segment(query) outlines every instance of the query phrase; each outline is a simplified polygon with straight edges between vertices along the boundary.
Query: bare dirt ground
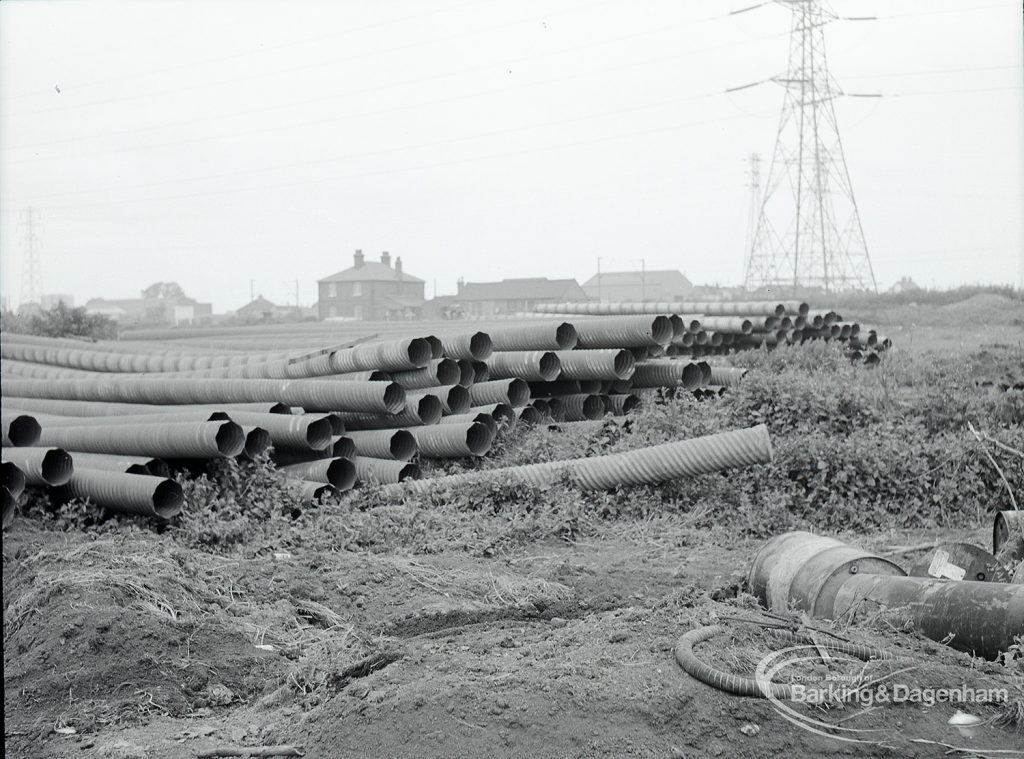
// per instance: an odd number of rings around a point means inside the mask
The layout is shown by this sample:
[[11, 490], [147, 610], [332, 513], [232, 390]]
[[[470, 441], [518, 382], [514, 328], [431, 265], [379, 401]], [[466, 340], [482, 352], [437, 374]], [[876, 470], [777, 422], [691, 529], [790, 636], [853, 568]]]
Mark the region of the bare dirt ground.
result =
[[[986, 723], [970, 732], [947, 724], [955, 705], [911, 703], [848, 711], [852, 724], [872, 732], [867, 743], [847, 743], [795, 727], [764, 700], [732, 696], [692, 680], [677, 665], [672, 650], [682, 633], [718, 621], [730, 631], [698, 649], [707, 660], [748, 676], [759, 658], [780, 644], [735, 617], [758, 617], [752, 597], [743, 594], [742, 579], [762, 539], [743, 537], [730, 525], [709, 527], [666, 503], [663, 512], [604, 522], [584, 539], [564, 540], [553, 534], [495, 550], [463, 525], [418, 549], [366, 547], [357, 535], [326, 521], [315, 538], [259, 541], [239, 553], [205, 551], [142, 523], [112, 521], [86, 531], [20, 518], [3, 537], [5, 754], [12, 757], [187, 757], [222, 746], [297, 745], [310, 757], [533, 757], [932, 756], [954, 755], [1007, 756], [1024, 746], [1021, 728], [997, 723], [1006, 711], [991, 705], [966, 706]], [[847, 636], [908, 656], [917, 682], [939, 686], [1004, 687], [1024, 699], [1022, 670], [983, 661], [891, 628], [878, 618], [850, 627]], [[997, 335], [966, 336], [959, 323], [885, 322], [881, 312], [874, 321], [900, 344], [959, 355], [959, 345], [1024, 346], [1024, 327], [1003, 318]], [[982, 513], [970, 527], [842, 532], [838, 537], [881, 552], [953, 538], [990, 546], [992, 517]], [[732, 502], [708, 502], [703, 513], [736, 509]], [[922, 550], [899, 555], [903, 562], [926, 555]]]

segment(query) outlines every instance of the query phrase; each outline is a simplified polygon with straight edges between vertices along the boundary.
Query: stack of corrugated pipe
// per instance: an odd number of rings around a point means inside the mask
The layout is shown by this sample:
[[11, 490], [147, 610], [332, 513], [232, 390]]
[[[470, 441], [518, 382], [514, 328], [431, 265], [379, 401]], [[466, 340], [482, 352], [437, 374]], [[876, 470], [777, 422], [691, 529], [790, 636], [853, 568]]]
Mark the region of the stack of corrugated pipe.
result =
[[851, 361], [874, 365], [880, 360], [880, 353], [891, 347], [891, 341], [875, 329], [865, 327], [854, 321], [847, 321], [835, 310], [811, 310], [808, 304], [803, 302], [745, 301], [713, 301], [709, 302], [587, 302], [552, 304], [542, 304], [535, 307], [535, 313], [561, 316], [667, 314], [678, 316], [687, 328], [665, 348], [666, 355], [696, 357], [724, 355], [743, 350], [760, 348], [771, 349], [781, 345], [797, 345], [812, 341], [837, 341], [843, 345], [845, 354]]
[[[147, 339], [95, 342], [4, 333], [0, 342], [5, 466], [5, 520], [25, 485], [48, 488], [59, 498], [86, 498], [105, 508], [167, 519], [183, 509], [182, 489], [170, 474], [218, 458], [252, 457], [267, 449], [296, 494], [307, 502], [363, 484], [392, 485], [421, 478], [423, 461], [474, 458], [487, 454], [496, 436], [518, 424], [594, 422], [608, 415], [629, 414], [648, 388], [676, 388], [708, 394], [739, 379], [743, 372], [667, 355], [669, 347], [687, 328], [677, 315], [562, 320], [537, 319], [525, 324], [500, 323], [482, 332], [459, 322], [436, 325], [435, 335], [399, 337], [400, 332], [420, 334], [421, 323], [376, 324], [368, 336], [367, 325], [301, 325], [306, 331], [211, 330], [209, 338], [194, 330], [173, 341], [166, 335], [141, 335]], [[751, 438], [760, 458], [771, 456], [765, 434]], [[729, 455], [710, 458], [703, 466], [729, 467]], [[734, 465], [751, 463], [749, 454]]]

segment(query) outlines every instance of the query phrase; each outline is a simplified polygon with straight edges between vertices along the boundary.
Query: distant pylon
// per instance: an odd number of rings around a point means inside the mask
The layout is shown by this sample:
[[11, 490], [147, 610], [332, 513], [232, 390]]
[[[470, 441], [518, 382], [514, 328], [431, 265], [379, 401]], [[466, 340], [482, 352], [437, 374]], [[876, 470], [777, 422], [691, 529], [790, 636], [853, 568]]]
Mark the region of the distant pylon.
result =
[[749, 252], [752, 248], [761, 204], [760, 166], [761, 156], [755, 152], [750, 154], [748, 159], [749, 163], [748, 174], [749, 178], [750, 200], [748, 215], [746, 248]]
[[878, 291], [867, 248], [839, 134], [833, 99], [842, 93], [828, 72], [823, 25], [838, 18], [831, 10], [823, 10], [821, 0], [775, 0], [792, 11], [789, 63], [786, 76], [773, 79], [785, 89], [776, 143], [749, 252], [744, 283], [748, 290], [767, 288], [780, 290], [821, 289], [827, 292], [856, 289]]
[[22, 246], [22, 275], [20, 305], [28, 303], [40, 303], [41, 299], [40, 242], [40, 226], [35, 209], [28, 207], [22, 211], [21, 220], [18, 224]]

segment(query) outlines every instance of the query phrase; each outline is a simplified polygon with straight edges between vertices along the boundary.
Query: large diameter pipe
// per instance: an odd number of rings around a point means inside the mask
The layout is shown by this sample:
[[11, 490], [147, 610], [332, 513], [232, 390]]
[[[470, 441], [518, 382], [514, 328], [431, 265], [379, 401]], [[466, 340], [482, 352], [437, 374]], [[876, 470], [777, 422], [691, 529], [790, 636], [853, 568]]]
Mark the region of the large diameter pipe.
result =
[[443, 355], [455, 359], [487, 360], [493, 352], [493, 344], [488, 333], [481, 332], [456, 334], [439, 336], [443, 349]]
[[12, 409], [18, 409], [67, 417], [99, 417], [179, 413], [184, 410], [195, 411], [199, 410], [232, 412], [239, 411], [280, 415], [289, 415], [295, 412], [295, 407], [275, 402], [243, 403], [160, 405], [139, 403], [124, 403], [8, 397], [4, 396], [3, 405]]
[[86, 499], [108, 510], [166, 519], [170, 519], [181, 512], [184, 502], [182, 487], [173, 480], [141, 474], [127, 474], [113, 471], [76, 468], [69, 481], [59, 490], [59, 497]]
[[285, 465], [279, 468], [287, 477], [330, 484], [340, 492], [348, 491], [354, 486], [356, 478], [355, 468], [351, 460], [344, 458], [332, 458]]
[[0, 463], [0, 485], [8, 490], [15, 499], [24, 491], [26, 484], [26, 477], [23, 471], [13, 462], [5, 460]]
[[637, 314], [669, 314], [746, 315], [772, 315], [781, 316], [787, 313], [804, 315], [808, 312], [807, 303], [792, 302], [754, 301], [711, 301], [707, 302], [574, 302], [554, 304], [539, 304], [534, 307], [534, 312], [552, 314], [583, 314], [606, 315]]
[[54, 446], [87, 452], [127, 454], [169, 458], [232, 458], [242, 453], [245, 447], [246, 437], [241, 427], [232, 421], [187, 423], [147, 424], [133, 426], [111, 425], [97, 425], [86, 427], [49, 427], [43, 430], [39, 445]]
[[628, 414], [638, 407], [641, 403], [641, 398], [635, 394], [630, 393], [628, 394], [613, 394], [606, 396], [606, 400], [608, 412], [615, 416], [624, 416]]
[[[495, 436], [498, 431], [498, 422], [491, 413], [483, 412], [470, 412], [462, 414], [454, 415], [443, 417], [438, 424], [471, 424], [477, 422], [485, 425]], [[510, 407], [507, 407], [510, 414], [513, 413]]]
[[748, 369], [710, 365], [710, 376], [708, 384], [726, 387], [732, 386], [738, 384], [748, 372]]
[[548, 351], [507, 351], [493, 353], [488, 362], [489, 373], [491, 378], [496, 380], [503, 379], [518, 378], [529, 381], [553, 381], [558, 377], [561, 370], [561, 363], [556, 353]]
[[422, 398], [429, 395], [437, 398], [441, 405], [443, 415], [459, 414], [464, 413], [470, 408], [470, 396], [467, 388], [457, 384], [445, 385], [422, 391], [407, 393], [407, 404], [418, 404]]
[[435, 425], [428, 427], [415, 427], [407, 429], [415, 438], [420, 455], [427, 458], [465, 458], [485, 455], [490, 448], [494, 436], [492, 430], [485, 425], [474, 422], [467, 424]]
[[170, 467], [161, 459], [145, 456], [136, 456], [120, 454], [109, 454], [69, 451], [75, 466], [93, 470], [102, 470], [119, 472], [129, 474], [143, 474], [157, 476], [163, 478], [168, 478], [170, 473]]
[[384, 429], [380, 430], [350, 431], [347, 435], [355, 445], [356, 453], [361, 457], [371, 457], [377, 459], [389, 459], [401, 461], [409, 461], [417, 452], [416, 438], [408, 430], [400, 429]]
[[397, 413], [404, 408], [405, 391], [395, 383], [310, 380], [146, 378], [129, 378], [112, 376], [101, 380], [54, 380], [43, 383], [18, 379], [4, 382], [5, 395], [24, 398], [56, 398], [73, 400], [163, 404], [189, 404], [275, 402], [302, 407], [308, 411], [351, 411]]
[[357, 482], [369, 484], [395, 484], [408, 480], [421, 478], [422, 474], [418, 466], [407, 461], [381, 459], [363, 456], [359, 456], [352, 460], [356, 470]]
[[701, 387], [703, 375], [700, 368], [693, 362], [675, 359], [650, 359], [636, 364], [632, 380], [633, 388], [672, 387], [681, 386], [689, 391]]
[[400, 413], [391, 415], [383, 414], [343, 413], [339, 415], [348, 430], [390, 429], [409, 426], [421, 425], [425, 426], [437, 424], [443, 414], [443, 404], [437, 396], [428, 393], [409, 401], [405, 410]]
[[262, 428], [269, 434], [272, 445], [276, 448], [287, 448], [299, 450], [323, 450], [331, 444], [331, 439], [335, 432], [344, 432], [343, 423], [340, 430], [336, 430], [331, 414], [289, 415], [256, 413], [241, 411], [233, 411], [228, 414], [231, 420], [243, 425]]
[[305, 506], [310, 506], [317, 502], [324, 500], [334, 495], [336, 491], [330, 484], [286, 477], [283, 484], [292, 496]]
[[475, 384], [468, 389], [472, 406], [480, 406], [495, 403], [506, 404], [514, 408], [525, 406], [529, 402], [530, 394], [530, 388], [526, 381], [518, 378], [514, 379], [492, 380]]
[[670, 318], [664, 315], [650, 316], [626, 316], [598, 319], [579, 320], [574, 322], [578, 338], [576, 349], [602, 349], [643, 347], [668, 345], [672, 340], [674, 329]]
[[560, 397], [564, 411], [564, 419], [569, 422], [595, 420], [603, 418], [607, 412], [607, 405], [602, 395], [594, 394], [574, 394]]
[[40, 439], [41, 427], [35, 417], [29, 414], [20, 414], [4, 407], [0, 413], [0, 423], [3, 429], [2, 442], [3, 446], [23, 447], [36, 445]]
[[544, 323], [491, 328], [487, 331], [492, 341], [495, 353], [511, 351], [537, 351], [570, 350], [577, 346], [578, 336], [573, 324], [566, 322], [548, 322]]
[[515, 423], [515, 414], [512, 406], [506, 403], [494, 403], [471, 407], [466, 414], [442, 418], [439, 424], [453, 424], [477, 421], [466, 417], [480, 415], [488, 415], [494, 422], [494, 430], [503, 425], [511, 425]]
[[253, 459], [261, 453], [269, 449], [272, 445], [272, 441], [268, 432], [261, 427], [250, 425], [242, 425], [241, 428], [245, 437], [243, 450], [240, 456], [249, 459]]
[[60, 448], [25, 447], [21, 448], [2, 448], [3, 460], [11, 462], [23, 472], [26, 485], [38, 487], [63, 485], [69, 480], [74, 470], [72, 458], [66, 451]]
[[603, 349], [605, 350], [584, 350], [564, 351], [556, 353], [561, 363], [560, 380], [580, 380], [631, 379], [635, 370], [635, 360], [628, 350]]
[[[426, 492], [445, 486], [484, 481], [516, 481], [539, 487], [551, 484], [566, 476], [583, 490], [606, 490], [625, 485], [655, 485], [686, 477], [757, 464], [769, 463], [772, 459], [772, 448], [766, 425], [761, 424], [751, 428], [732, 431], [610, 455], [503, 468], [417, 481], [403, 485], [418, 492]], [[399, 486], [387, 486], [397, 493], [403, 492]]]
[[462, 371], [457, 361], [449, 358], [432, 360], [422, 369], [391, 373], [392, 380], [407, 390], [423, 389], [443, 385], [453, 385], [459, 383], [462, 378]]

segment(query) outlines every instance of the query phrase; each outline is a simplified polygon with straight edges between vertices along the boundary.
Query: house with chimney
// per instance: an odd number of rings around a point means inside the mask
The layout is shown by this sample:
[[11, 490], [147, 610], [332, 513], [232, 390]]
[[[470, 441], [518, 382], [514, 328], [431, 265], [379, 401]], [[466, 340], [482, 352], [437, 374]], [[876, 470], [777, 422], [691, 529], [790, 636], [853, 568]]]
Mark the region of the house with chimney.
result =
[[401, 257], [395, 257], [393, 266], [391, 255], [386, 251], [381, 254], [380, 261], [367, 261], [362, 250], [355, 250], [352, 266], [322, 279], [318, 280], [318, 315], [320, 320], [331, 319], [382, 320], [419, 318], [424, 304], [424, 280], [404, 272]]
[[536, 305], [574, 301], [584, 301], [590, 299], [575, 279], [552, 279], [536, 277], [507, 279], [496, 282], [470, 282], [458, 281], [458, 291], [452, 302], [452, 307], [461, 309], [468, 317], [488, 317], [498, 315], [508, 315], [531, 311]]

